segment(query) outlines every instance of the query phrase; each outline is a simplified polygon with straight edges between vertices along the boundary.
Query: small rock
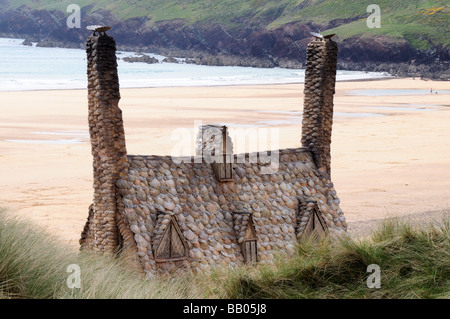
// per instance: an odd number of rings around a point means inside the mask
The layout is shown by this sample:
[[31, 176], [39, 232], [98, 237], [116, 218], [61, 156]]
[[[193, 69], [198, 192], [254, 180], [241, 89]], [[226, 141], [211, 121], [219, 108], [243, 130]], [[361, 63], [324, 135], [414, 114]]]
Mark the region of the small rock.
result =
[[198, 238], [197, 237], [191, 230], [186, 230], [188, 231], [184, 231], [183, 234], [186, 240], [192, 241]]

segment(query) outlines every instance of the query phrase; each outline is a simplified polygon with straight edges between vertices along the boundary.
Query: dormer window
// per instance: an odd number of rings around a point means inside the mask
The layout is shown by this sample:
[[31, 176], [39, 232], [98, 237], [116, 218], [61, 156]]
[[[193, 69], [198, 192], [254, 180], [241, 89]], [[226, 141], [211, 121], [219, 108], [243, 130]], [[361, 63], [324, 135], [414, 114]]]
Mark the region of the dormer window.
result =
[[200, 131], [197, 140], [196, 151], [197, 155], [201, 155], [204, 161], [211, 164], [213, 170], [218, 181], [223, 182], [233, 181], [233, 144], [230, 137], [228, 135], [227, 127], [223, 125], [205, 125], [200, 127]]
[[250, 265], [254, 265], [258, 262], [257, 241], [257, 240], [253, 224], [251, 220], [250, 221], [248, 227], [247, 225], [247, 230], [246, 234], [244, 238], [243, 244], [241, 247], [244, 258], [244, 260], [245, 264]]
[[253, 220], [251, 213], [243, 212], [236, 212], [233, 214], [234, 220], [234, 227], [236, 234], [238, 242], [240, 245], [241, 251], [246, 265], [255, 265], [258, 261], [257, 238]]
[[[157, 231], [161, 229], [163, 225], [166, 225], [165, 229], [161, 231], [162, 237], [158, 238], [159, 243], [157, 245], [155, 252], [155, 261], [158, 262], [177, 261], [187, 259], [188, 253], [188, 247], [186, 242], [179, 227], [175, 217], [168, 215], [163, 216], [165, 217], [157, 219], [159, 222], [156, 228]], [[169, 220], [166, 224], [165, 220]]]
[[321, 213], [316, 201], [309, 201], [305, 202], [300, 202], [299, 207], [299, 212], [300, 216], [309, 216], [305, 226], [301, 234], [301, 238], [305, 238], [306, 239], [312, 237], [316, 239], [323, 236], [327, 233], [327, 227]]

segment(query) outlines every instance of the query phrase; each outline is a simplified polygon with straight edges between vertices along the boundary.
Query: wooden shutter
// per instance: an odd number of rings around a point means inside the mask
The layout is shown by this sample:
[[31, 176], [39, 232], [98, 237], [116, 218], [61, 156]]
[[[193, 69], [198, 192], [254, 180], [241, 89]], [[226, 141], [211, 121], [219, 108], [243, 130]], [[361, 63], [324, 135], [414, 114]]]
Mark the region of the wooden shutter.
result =
[[213, 163], [212, 166], [217, 178], [219, 182], [229, 181], [233, 181], [233, 162], [232, 164], [233, 154], [227, 154], [227, 132], [226, 128], [222, 128], [222, 150], [221, 150], [219, 163]]
[[257, 239], [253, 223], [251, 216], [249, 216], [246, 232], [244, 237], [243, 248], [244, 262], [248, 265], [252, 265], [256, 264], [258, 260], [257, 255], [258, 254], [257, 249]]
[[313, 236], [316, 238], [323, 236], [326, 234], [326, 226], [324, 222], [316, 208], [312, 210], [312, 211], [306, 225], [302, 235], [302, 238], [310, 238], [308, 237]]
[[314, 210], [313, 228], [316, 234], [321, 237], [322, 235], [323, 237], [326, 233], [326, 226], [323, 220], [320, 216], [318, 212], [319, 211]]
[[223, 144], [222, 142], [223, 148], [223, 176], [221, 176], [221, 180], [232, 180], [233, 176], [232, 175], [232, 161], [230, 161], [229, 157], [231, 156], [227, 154], [227, 137], [226, 130], [222, 130], [222, 138]]
[[171, 226], [171, 241], [170, 258], [175, 258], [186, 257], [185, 254], [185, 246], [182, 239], [180, 235], [176, 229], [172, 221]]
[[257, 255], [257, 242], [256, 238], [251, 240], [245, 240], [244, 243], [244, 260], [245, 264], [249, 265], [253, 265], [257, 263], [258, 260]]
[[156, 251], [155, 256], [158, 259], [166, 259], [170, 258], [170, 250], [171, 242], [170, 238], [171, 234], [170, 227], [168, 227], [168, 228], [164, 234]]
[[163, 261], [178, 260], [187, 258], [187, 245], [183, 238], [180, 230], [176, 222], [172, 219], [169, 224], [156, 250], [155, 255], [155, 261]]

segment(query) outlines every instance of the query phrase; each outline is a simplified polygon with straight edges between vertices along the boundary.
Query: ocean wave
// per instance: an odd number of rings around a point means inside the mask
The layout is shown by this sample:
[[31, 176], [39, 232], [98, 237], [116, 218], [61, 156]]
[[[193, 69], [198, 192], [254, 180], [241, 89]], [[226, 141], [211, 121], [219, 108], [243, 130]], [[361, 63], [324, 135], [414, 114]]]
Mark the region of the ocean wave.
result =
[[[48, 90], [61, 89], [83, 89], [87, 88], [86, 69], [86, 58], [84, 50], [78, 49], [29, 47], [21, 45], [23, 39], [8, 39], [0, 38], [0, 91]], [[121, 88], [148, 87], [209, 86], [274, 84], [304, 83], [304, 70], [276, 68], [268, 69], [231, 66], [210, 66], [187, 64], [157, 63], [159, 64], [129, 63], [118, 59], [118, 70]], [[337, 71], [337, 81], [341, 81], [382, 78], [390, 76], [384, 73], [349, 71]], [[126, 56], [133, 56], [137, 53], [120, 51], [118, 55], [121, 59]], [[159, 55], [143, 52], [161, 61], [165, 58]]]

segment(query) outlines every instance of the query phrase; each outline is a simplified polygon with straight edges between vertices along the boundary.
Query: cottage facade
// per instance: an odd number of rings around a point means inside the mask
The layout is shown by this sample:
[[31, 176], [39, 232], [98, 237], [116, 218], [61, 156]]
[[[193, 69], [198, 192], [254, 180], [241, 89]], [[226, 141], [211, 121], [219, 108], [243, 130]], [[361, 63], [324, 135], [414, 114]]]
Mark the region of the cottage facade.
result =
[[175, 272], [179, 269], [206, 270], [211, 267], [250, 264], [271, 261], [278, 250], [291, 250], [299, 238], [323, 233], [344, 234], [348, 228], [339, 205], [339, 199], [330, 179], [330, 150], [337, 49], [336, 43], [329, 39], [316, 39], [308, 44], [302, 131], [302, 147], [270, 151], [270, 153], [233, 154], [233, 144], [224, 125], [205, 125], [200, 128], [194, 157], [127, 155], [122, 117], [118, 104], [120, 97], [114, 39], [102, 31], [95, 31], [87, 40], [88, 72], [89, 124], [93, 157], [94, 183], [94, 197], [80, 241], [81, 249], [126, 254], [135, 268], [148, 274]]

